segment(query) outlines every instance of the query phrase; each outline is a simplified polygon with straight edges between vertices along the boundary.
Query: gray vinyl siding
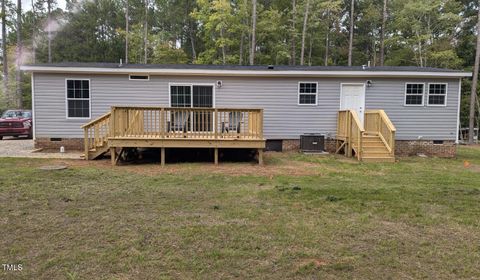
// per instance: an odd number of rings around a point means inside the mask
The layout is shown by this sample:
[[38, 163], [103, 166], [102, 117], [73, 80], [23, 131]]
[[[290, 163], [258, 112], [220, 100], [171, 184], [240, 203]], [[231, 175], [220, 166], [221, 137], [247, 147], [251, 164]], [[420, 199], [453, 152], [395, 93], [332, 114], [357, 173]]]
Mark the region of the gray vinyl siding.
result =
[[[169, 106], [169, 83], [206, 83], [213, 84], [218, 80], [223, 81], [223, 86], [215, 89], [215, 107], [247, 107], [264, 109], [264, 134], [267, 139], [297, 139], [302, 133], [321, 133], [333, 137], [336, 130], [336, 119], [340, 104], [341, 83], [364, 83], [367, 79], [336, 78], [300, 79], [296, 78], [196, 77], [151, 76], [149, 81], [130, 81], [127, 75], [87, 75], [45, 74], [35, 73], [34, 78], [35, 106], [35, 137], [81, 138], [84, 134], [80, 127], [90, 119], [66, 119], [65, 78], [90, 79], [91, 97], [91, 119], [94, 119], [108, 111], [112, 105], [142, 105]], [[421, 135], [423, 139], [438, 140], [455, 140], [457, 119], [459, 79], [409, 79], [408, 82], [437, 82], [448, 83], [447, 107], [404, 107], [405, 84], [406, 79], [390, 79], [372, 79], [373, 85], [366, 89], [366, 109], [385, 109], [397, 129], [397, 140], [415, 140]], [[318, 82], [318, 105], [298, 105], [298, 81]]]

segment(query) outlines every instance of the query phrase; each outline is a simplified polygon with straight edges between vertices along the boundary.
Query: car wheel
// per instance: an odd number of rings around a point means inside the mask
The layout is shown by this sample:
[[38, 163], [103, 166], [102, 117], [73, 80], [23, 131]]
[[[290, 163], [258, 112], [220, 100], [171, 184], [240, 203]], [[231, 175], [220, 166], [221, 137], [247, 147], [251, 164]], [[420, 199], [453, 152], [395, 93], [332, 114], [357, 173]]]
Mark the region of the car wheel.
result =
[[4, 139], [3, 138], [3, 136], [0, 136], [0, 140]]

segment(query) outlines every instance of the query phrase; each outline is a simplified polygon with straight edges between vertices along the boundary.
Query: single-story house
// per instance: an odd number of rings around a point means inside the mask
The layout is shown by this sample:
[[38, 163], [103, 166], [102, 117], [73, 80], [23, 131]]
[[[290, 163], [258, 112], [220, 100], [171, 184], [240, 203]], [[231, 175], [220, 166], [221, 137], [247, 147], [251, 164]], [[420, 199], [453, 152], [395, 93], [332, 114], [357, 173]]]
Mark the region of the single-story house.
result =
[[[385, 129], [389, 129], [394, 138], [388, 140], [384, 134], [381, 141], [393, 141], [389, 148], [397, 155], [420, 153], [450, 157], [455, 155], [458, 133], [462, 77], [470, 77], [471, 73], [448, 69], [409, 67], [282, 66], [186, 65], [150, 65], [99, 63], [59, 63], [47, 64], [23, 65], [21, 69], [32, 74], [32, 91], [35, 145], [40, 148], [56, 148], [64, 146], [69, 149], [84, 149], [88, 132], [80, 127], [101, 117], [106, 126], [105, 114], [116, 108], [118, 116], [108, 122], [109, 126], [115, 125], [115, 132], [106, 133], [105, 138], [121, 135], [130, 146], [174, 147], [168, 140], [177, 139], [167, 132], [180, 132], [181, 146], [191, 143], [202, 143], [197, 147], [223, 147], [217, 142], [201, 142], [190, 138], [202, 135], [216, 139], [227, 139], [226, 133], [235, 133], [234, 140], [258, 137], [264, 142], [258, 146], [251, 141], [251, 147], [262, 147], [292, 150], [300, 148], [300, 135], [312, 133], [324, 135], [326, 150], [333, 152], [342, 149], [337, 140], [355, 139], [356, 129], [361, 133], [368, 125], [368, 119], [384, 120]], [[133, 116], [141, 116], [141, 120], [135, 122], [143, 132], [142, 136], [152, 139], [145, 145], [127, 138], [132, 135]], [[160, 116], [164, 112], [173, 108], [192, 108], [191, 112], [176, 111]], [[350, 126], [341, 133], [340, 120]], [[353, 112], [350, 117], [339, 113], [346, 110]], [[132, 113], [133, 108], [142, 108], [142, 113]], [[194, 108], [206, 108], [202, 114]], [[148, 114], [155, 120], [150, 122], [147, 118]], [[350, 127], [354, 121], [359, 127]], [[377, 130], [381, 130], [381, 124], [377, 124]], [[100, 133], [98, 127], [92, 133]], [[224, 147], [236, 147], [232, 143]]]

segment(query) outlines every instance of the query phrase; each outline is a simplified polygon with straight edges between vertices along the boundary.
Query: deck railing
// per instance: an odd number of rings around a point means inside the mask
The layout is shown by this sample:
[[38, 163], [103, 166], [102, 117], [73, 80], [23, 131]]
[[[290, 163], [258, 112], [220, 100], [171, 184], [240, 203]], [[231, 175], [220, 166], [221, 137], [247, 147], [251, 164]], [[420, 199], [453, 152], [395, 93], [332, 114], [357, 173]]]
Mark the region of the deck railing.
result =
[[93, 149], [107, 145], [108, 139], [110, 135], [110, 119], [111, 113], [109, 112], [94, 120], [82, 126], [84, 130], [84, 144], [85, 156], [88, 161], [88, 152]]
[[365, 113], [365, 128], [368, 133], [373, 133], [378, 135], [385, 145], [391, 155], [394, 155], [395, 149], [395, 139], [396, 129], [395, 127], [386, 114], [383, 110], [367, 110]]
[[348, 157], [352, 156], [352, 148], [356, 152], [355, 154], [359, 161], [361, 160], [362, 154], [362, 137], [365, 131], [364, 127], [360, 121], [357, 113], [353, 110], [341, 110], [338, 112], [337, 125], [337, 139], [344, 140], [344, 148]]
[[112, 107], [111, 114], [111, 137], [134, 138], [144, 138], [169, 139], [176, 138], [199, 139], [234, 139], [251, 140], [263, 139], [263, 109], [214, 108], [180, 108], [158, 107], [130, 107]]

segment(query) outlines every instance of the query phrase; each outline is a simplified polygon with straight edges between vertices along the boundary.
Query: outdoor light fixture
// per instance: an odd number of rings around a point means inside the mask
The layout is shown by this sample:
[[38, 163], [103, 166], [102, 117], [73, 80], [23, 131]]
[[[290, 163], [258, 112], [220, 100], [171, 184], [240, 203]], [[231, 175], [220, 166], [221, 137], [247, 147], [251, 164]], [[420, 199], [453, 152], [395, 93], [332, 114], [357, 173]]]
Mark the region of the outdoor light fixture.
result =
[[367, 83], [367, 87], [372, 87], [372, 81], [371, 80], [367, 80], [366, 85]]
[[221, 80], [217, 80], [219, 81], [216, 81], [216, 86], [217, 88], [221, 88], [223, 86], [223, 82]]

